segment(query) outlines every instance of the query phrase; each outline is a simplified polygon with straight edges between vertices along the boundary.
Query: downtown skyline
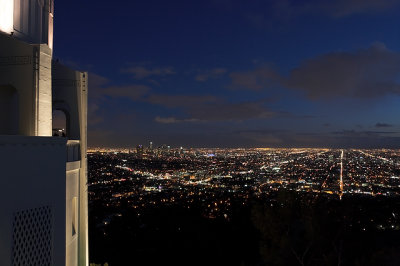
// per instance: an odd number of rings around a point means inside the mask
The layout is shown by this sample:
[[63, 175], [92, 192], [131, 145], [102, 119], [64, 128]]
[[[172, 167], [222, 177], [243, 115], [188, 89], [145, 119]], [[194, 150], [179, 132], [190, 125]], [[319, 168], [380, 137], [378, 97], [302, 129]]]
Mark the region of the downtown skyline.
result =
[[[398, 26], [399, 1], [386, 0], [382, 1], [314, 1], [255, 1], [249, 2], [238, 0], [198, 1], [178, 1], [168, 2], [153, 0], [145, 3], [137, 1], [110, 5], [107, 1], [57, 2], [55, 46], [55, 58], [63, 58], [62, 63], [90, 71], [88, 128], [89, 146], [126, 147], [147, 144], [150, 140], [157, 144], [167, 143], [172, 146], [201, 147], [281, 147], [400, 148], [400, 125], [398, 118], [400, 111], [400, 40]], [[65, 19], [73, 14], [75, 19]]]

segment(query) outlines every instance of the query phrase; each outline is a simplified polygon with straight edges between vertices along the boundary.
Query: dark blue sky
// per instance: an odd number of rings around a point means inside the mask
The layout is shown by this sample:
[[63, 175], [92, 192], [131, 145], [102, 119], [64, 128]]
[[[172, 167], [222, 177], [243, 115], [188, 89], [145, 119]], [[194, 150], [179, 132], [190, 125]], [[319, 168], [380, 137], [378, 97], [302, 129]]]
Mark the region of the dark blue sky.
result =
[[153, 141], [157, 146], [165, 143], [173, 146], [214, 147], [400, 147], [400, 0], [312, 0], [306, 1], [290, 0], [225, 0], [173, 1], [152, 0], [144, 1], [81, 1], [72, 0], [55, 2], [55, 57], [67, 65], [90, 73], [89, 128], [89, 146], [133, 146]]

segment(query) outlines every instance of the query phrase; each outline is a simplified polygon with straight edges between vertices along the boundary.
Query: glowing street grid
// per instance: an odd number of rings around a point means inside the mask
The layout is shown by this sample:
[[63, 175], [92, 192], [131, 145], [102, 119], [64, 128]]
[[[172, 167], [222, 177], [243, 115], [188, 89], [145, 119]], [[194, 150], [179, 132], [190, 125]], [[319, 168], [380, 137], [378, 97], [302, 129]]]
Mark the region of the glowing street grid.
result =
[[[92, 201], [98, 200], [107, 201], [107, 205], [118, 205], [121, 199], [128, 199], [134, 208], [139, 210], [149, 205], [157, 206], [178, 203], [189, 208], [193, 202], [202, 201], [208, 204], [204, 206], [204, 215], [210, 218], [229, 215], [230, 200], [240, 198], [245, 205], [249, 198], [263, 198], [280, 190], [286, 190], [307, 193], [339, 199], [352, 195], [368, 197], [394, 197], [400, 195], [400, 150], [318, 149], [208, 149], [172, 149], [166, 146], [156, 149], [139, 147], [135, 150], [113, 149], [90, 149], [89, 160], [91, 167], [89, 174], [89, 196]], [[221, 199], [215, 202], [211, 199]]]

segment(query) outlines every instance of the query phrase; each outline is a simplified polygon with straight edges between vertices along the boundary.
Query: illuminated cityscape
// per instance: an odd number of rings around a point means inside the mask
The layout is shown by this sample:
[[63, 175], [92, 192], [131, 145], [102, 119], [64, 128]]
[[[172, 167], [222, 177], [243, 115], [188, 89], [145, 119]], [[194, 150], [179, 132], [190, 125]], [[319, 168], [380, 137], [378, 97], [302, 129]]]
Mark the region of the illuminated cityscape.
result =
[[[89, 200], [97, 223], [93, 227], [107, 235], [110, 230], [109, 226], [119, 219], [126, 219], [125, 215], [134, 215], [138, 219], [153, 209], [160, 211], [164, 208], [183, 208], [196, 213], [204, 219], [212, 222], [219, 221], [230, 224], [238, 209], [254, 208], [255, 202], [275, 204], [282, 193], [294, 193], [300, 202], [324, 202], [324, 208], [335, 210], [342, 209], [329, 205], [348, 206], [362, 202], [361, 206], [348, 217], [338, 215], [334, 219], [343, 219], [346, 228], [360, 232], [397, 232], [400, 228], [400, 207], [397, 203], [400, 195], [400, 151], [387, 149], [362, 150], [358, 149], [313, 149], [309, 148], [287, 149], [256, 148], [250, 149], [197, 149], [171, 148], [163, 145], [158, 148], [140, 146], [140, 149], [111, 149], [93, 148], [89, 150], [88, 157], [91, 168], [89, 174]], [[367, 209], [375, 204], [383, 202], [390, 202], [385, 206], [379, 206], [379, 214]]]
[[243, 266], [298, 265], [302, 266], [383, 265], [400, 265], [400, 37], [399, 26], [400, 0], [208, 0], [194, 1], [136, 0], [130, 1], [82, 0], [0, 0], [0, 265], [113, 266], [125, 265]]
[[[243, 193], [249, 196], [260, 196], [279, 189], [283, 189], [320, 194], [328, 194], [339, 198], [343, 195], [352, 194], [375, 196], [400, 196], [400, 150], [371, 150], [299, 149], [193, 149], [149, 150], [144, 155], [142, 147], [132, 154], [129, 150], [123, 150], [91, 149], [89, 158], [92, 162], [91, 181], [88, 185], [94, 189], [102, 186], [140, 181], [135, 187], [135, 195], [144, 195], [166, 191], [188, 189], [198, 190], [199, 195], [215, 190], [219, 190], [234, 194], [239, 194]], [[121, 194], [113, 190], [112, 198], [130, 197], [133, 193], [128, 192]]]

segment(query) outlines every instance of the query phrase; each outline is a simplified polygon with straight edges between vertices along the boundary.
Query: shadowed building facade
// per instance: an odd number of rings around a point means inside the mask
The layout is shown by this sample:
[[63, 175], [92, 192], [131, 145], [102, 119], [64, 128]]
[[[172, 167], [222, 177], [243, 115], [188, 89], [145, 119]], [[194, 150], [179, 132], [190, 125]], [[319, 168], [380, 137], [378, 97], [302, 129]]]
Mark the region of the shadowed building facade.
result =
[[[87, 73], [70, 69], [52, 60], [53, 22], [53, 0], [0, 0], [0, 172], [0, 265], [88, 265], [87, 159]], [[65, 115], [65, 137], [53, 137], [53, 128], [52, 113], [56, 110], [62, 111]]]

